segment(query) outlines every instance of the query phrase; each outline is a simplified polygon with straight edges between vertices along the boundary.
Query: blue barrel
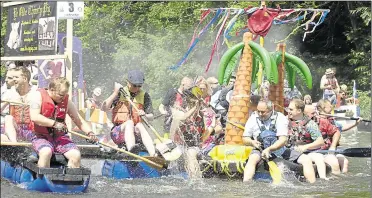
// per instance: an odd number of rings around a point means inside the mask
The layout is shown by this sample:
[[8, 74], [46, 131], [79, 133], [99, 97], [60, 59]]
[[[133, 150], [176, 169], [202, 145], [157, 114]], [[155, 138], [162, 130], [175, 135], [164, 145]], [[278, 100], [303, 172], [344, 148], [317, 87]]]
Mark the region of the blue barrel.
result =
[[4, 177], [5, 171], [5, 167], [7, 162], [1, 160], [0, 163], [0, 173], [1, 177]]
[[13, 175], [15, 168], [10, 165], [10, 163], [6, 162], [5, 161], [4, 166], [2, 170], [3, 173], [2, 176], [3, 177], [7, 179], [12, 180]]
[[[114, 160], [105, 160], [104, 163], [102, 170], [102, 175], [111, 178], [119, 179], [136, 178], [153, 178], [160, 177], [161, 175], [157, 170], [149, 166], [145, 163], [141, 161], [126, 160], [122, 161]], [[149, 155], [145, 152], [140, 152], [139, 155], [142, 156], [146, 156]]]
[[272, 177], [271, 177], [269, 172], [256, 172], [253, 178], [255, 181], [266, 182], [272, 182]]
[[23, 168], [21, 166], [17, 165], [14, 170], [12, 178], [12, 181], [17, 184], [21, 183], [20, 182], [21, 175]]

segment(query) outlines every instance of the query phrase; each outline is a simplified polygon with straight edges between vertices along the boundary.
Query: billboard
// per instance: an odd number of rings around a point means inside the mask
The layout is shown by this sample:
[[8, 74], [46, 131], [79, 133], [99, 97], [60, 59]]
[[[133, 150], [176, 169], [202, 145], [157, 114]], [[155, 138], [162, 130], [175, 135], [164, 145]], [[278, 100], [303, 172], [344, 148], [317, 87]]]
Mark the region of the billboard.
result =
[[56, 18], [57, 2], [50, 1], [52, 2], [34, 2], [11, 6], [8, 9], [7, 28], [5, 37], [4, 54], [6, 56], [22, 56], [45, 55], [55, 55], [57, 47], [56, 40], [58, 22]]

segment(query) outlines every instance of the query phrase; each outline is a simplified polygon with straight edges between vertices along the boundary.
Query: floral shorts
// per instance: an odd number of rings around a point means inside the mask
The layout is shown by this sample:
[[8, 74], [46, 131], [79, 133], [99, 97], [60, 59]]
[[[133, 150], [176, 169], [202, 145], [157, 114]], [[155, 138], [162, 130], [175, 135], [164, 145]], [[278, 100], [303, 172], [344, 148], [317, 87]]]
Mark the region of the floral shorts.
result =
[[[28, 124], [21, 124], [16, 127], [17, 139], [19, 141], [31, 141], [36, 138], [35, 134], [33, 132], [30, 128]], [[4, 134], [5, 136], [5, 124], [1, 124], [1, 134]]]
[[33, 149], [38, 153], [42, 148], [47, 147], [51, 149], [53, 153], [59, 153], [63, 154], [69, 151], [74, 149], [78, 150], [78, 148], [75, 143], [73, 143], [69, 136], [67, 134], [58, 136], [57, 135], [54, 139], [52, 136], [48, 135], [42, 135], [38, 134], [34, 140], [32, 141]]
[[125, 137], [124, 132], [121, 132], [121, 125], [117, 125], [119, 126], [114, 126], [111, 131], [111, 138], [115, 144], [119, 145], [125, 142]]
[[30, 141], [32, 141], [37, 138], [36, 137], [32, 130], [30, 129], [29, 125], [25, 125], [21, 124], [22, 125], [19, 125], [16, 131], [17, 131], [17, 140]]

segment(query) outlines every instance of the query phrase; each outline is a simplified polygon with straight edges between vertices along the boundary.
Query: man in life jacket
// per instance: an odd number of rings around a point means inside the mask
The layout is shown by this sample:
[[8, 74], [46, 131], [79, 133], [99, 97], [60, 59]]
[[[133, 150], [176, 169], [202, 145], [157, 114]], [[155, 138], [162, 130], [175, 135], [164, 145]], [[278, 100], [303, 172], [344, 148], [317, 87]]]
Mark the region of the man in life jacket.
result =
[[336, 97], [339, 91], [340, 87], [339, 87], [337, 79], [335, 77], [335, 72], [331, 69], [330, 68], [326, 70], [325, 75], [322, 76], [320, 85], [320, 89], [324, 90], [323, 91], [323, 99], [326, 99], [332, 102], [330, 103], [333, 105], [337, 104], [336, 103]]
[[[153, 140], [144, 126], [141, 121], [143, 115], [149, 120], [153, 120], [153, 113], [152, 102], [149, 94], [141, 89], [144, 82], [144, 73], [138, 70], [132, 70], [128, 72], [127, 81], [127, 86], [124, 87], [120, 84], [115, 82], [114, 91], [103, 103], [103, 111], [110, 109], [112, 110], [112, 122], [114, 126], [111, 131], [111, 139], [120, 147], [126, 145], [127, 150], [131, 152], [138, 152], [139, 147], [136, 143], [136, 136], [140, 136], [140, 137], [150, 156], [155, 156], [155, 149]], [[125, 97], [129, 96], [131, 100], [135, 103], [137, 107], [140, 111], [137, 111]]]
[[[290, 103], [287, 109], [288, 109], [289, 127], [288, 132], [289, 138], [287, 146], [289, 148], [282, 154], [283, 158], [292, 162], [298, 163], [303, 166], [303, 171], [304, 175], [308, 182], [313, 183], [316, 181], [315, 172], [312, 161], [316, 161], [318, 169], [319, 176], [326, 179], [325, 174], [325, 165], [324, 160], [322, 155], [315, 155], [311, 156], [302, 153], [306, 151], [317, 149], [324, 145], [324, 141], [320, 132], [318, 125], [304, 114], [305, 105], [303, 101], [299, 99], [293, 99]], [[324, 172], [319, 172], [319, 170], [323, 170], [324, 167]], [[320, 154], [318, 153], [312, 153], [315, 154]]]
[[2, 111], [4, 108], [3, 104], [5, 106], [9, 105], [9, 115], [4, 116], [4, 132], [8, 138], [4, 138], [4, 140], [8, 140], [12, 142], [17, 142], [17, 140], [31, 141], [34, 137], [32, 130], [33, 130], [33, 123], [31, 122], [28, 103], [30, 99], [29, 93], [33, 90], [29, 83], [30, 82], [31, 74], [29, 70], [25, 67], [21, 66], [13, 69], [12, 71], [14, 87], [15, 89], [8, 90], [2, 97], [3, 100], [8, 101], [13, 101], [21, 104], [3, 103], [2, 106]]
[[164, 132], [168, 132], [169, 134], [172, 121], [172, 113], [171, 108], [180, 109], [184, 109], [186, 106], [186, 97], [184, 93], [185, 90], [190, 90], [193, 86], [193, 81], [190, 77], [185, 77], [181, 80], [181, 84], [178, 89], [174, 88], [169, 89], [159, 107], [159, 110], [161, 114], [165, 115], [164, 124]]
[[256, 166], [262, 158], [268, 159], [271, 155], [271, 153], [275, 155], [274, 157], [281, 157], [285, 150], [285, 145], [287, 141], [288, 131], [288, 119], [281, 113], [274, 110], [272, 101], [262, 100], [258, 102], [257, 111], [253, 112], [245, 125], [245, 129], [243, 135], [243, 142], [245, 145], [252, 146], [256, 149], [251, 152], [248, 161], [245, 167], [243, 181], [246, 182], [251, 180], [255, 174]]
[[[341, 134], [338, 128], [335, 124], [334, 119], [321, 114], [331, 114], [332, 109], [332, 105], [330, 101], [321, 99], [317, 104], [317, 109], [319, 113], [315, 118], [315, 119], [318, 124], [322, 134], [323, 138], [325, 141], [325, 145], [320, 148], [323, 150], [327, 150], [332, 151], [336, 150], [340, 140]], [[340, 154], [335, 155], [333, 154], [325, 155], [325, 162], [330, 165], [332, 169], [332, 173], [336, 174], [345, 173], [348, 171], [348, 161], [344, 155]]]
[[64, 77], [52, 78], [48, 86], [48, 89], [41, 88], [35, 91], [30, 94], [30, 113], [31, 119], [34, 123], [34, 133], [37, 137], [32, 142], [33, 148], [38, 154], [39, 158], [38, 163], [38, 167], [50, 167], [50, 161], [53, 153], [62, 153], [68, 160], [68, 167], [73, 168], [80, 168], [81, 155], [79, 150], [67, 134], [68, 130], [65, 121], [66, 115], [68, 114], [79, 129], [85, 133], [90, 137], [90, 141], [93, 142], [97, 141], [97, 138], [92, 131], [89, 125], [79, 114], [75, 106], [69, 98], [68, 92], [70, 85], [69, 81]]

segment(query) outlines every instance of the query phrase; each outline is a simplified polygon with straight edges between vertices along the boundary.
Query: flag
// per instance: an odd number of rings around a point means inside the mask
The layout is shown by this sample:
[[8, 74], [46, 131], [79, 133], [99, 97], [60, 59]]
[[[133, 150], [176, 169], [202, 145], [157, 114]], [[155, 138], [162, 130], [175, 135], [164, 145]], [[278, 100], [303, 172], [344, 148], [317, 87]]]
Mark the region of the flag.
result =
[[356, 82], [357, 81], [353, 80], [353, 98], [357, 98], [357, 93], [356, 86]]

